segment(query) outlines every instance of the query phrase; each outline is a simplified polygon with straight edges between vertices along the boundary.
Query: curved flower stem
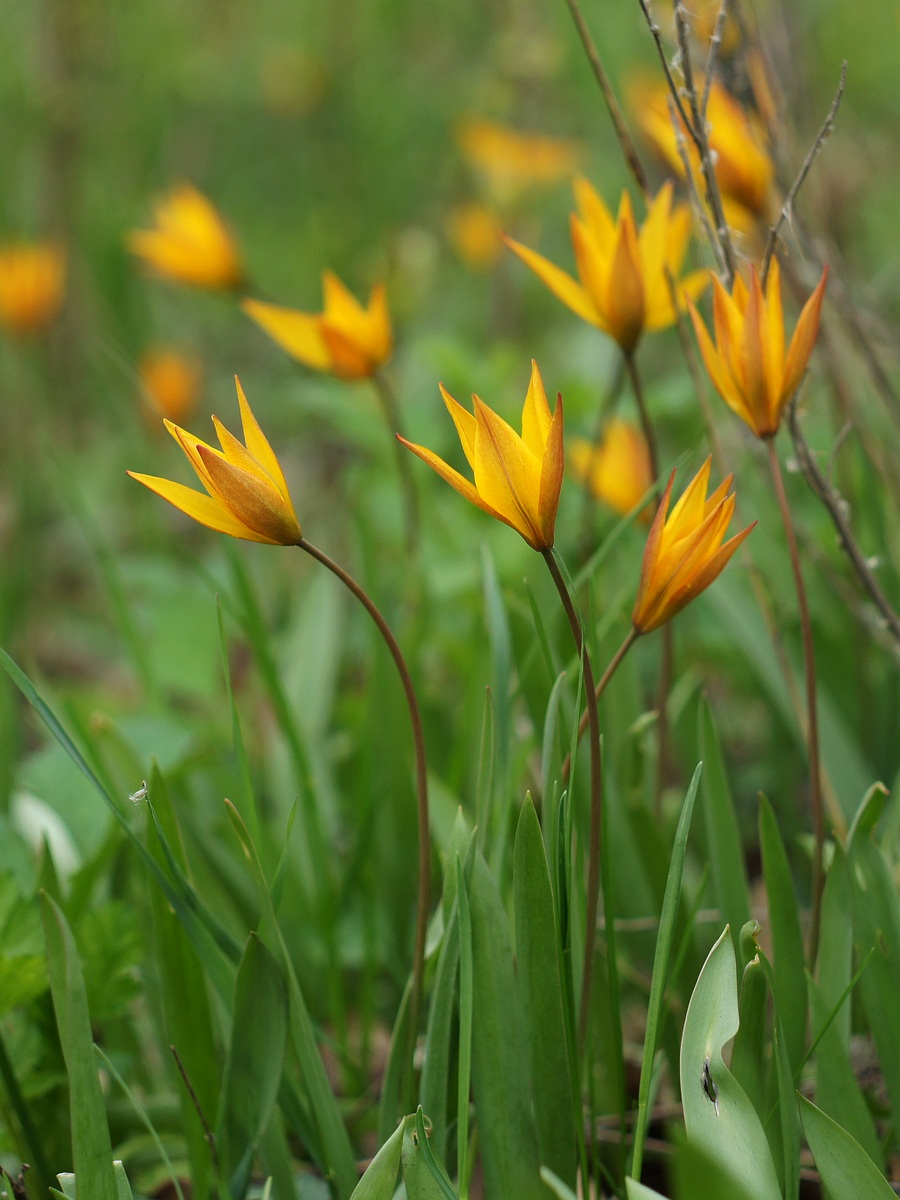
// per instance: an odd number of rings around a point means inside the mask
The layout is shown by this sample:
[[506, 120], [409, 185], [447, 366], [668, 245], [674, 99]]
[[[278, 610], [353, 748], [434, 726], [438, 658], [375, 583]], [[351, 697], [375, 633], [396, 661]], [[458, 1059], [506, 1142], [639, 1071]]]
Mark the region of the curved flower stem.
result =
[[803, 643], [807, 700], [807, 733], [810, 779], [810, 792], [815, 844], [813, 855], [812, 894], [812, 912], [808, 953], [810, 969], [814, 967], [817, 958], [824, 878], [823, 871], [824, 825], [821, 792], [819, 740], [816, 691], [816, 675], [813, 638], [807, 598], [801, 570], [798, 546], [779, 461], [773, 437], [765, 441], [773, 483], [787, 539], [800, 612]]
[[411, 1067], [421, 1008], [425, 949], [430, 897], [430, 854], [428, 788], [425, 747], [419, 708], [411, 677], [406, 662], [394, 635], [378, 608], [358, 583], [335, 561], [302, 537], [297, 545], [333, 573], [364, 607], [376, 625], [395, 663], [404, 691], [412, 729], [416, 763], [416, 782], [419, 856], [417, 913], [415, 934], [410, 1012], [410, 1032], [411, 1041], [409, 1063]]
[[[578, 1024], [578, 1039], [579, 1051], [584, 1049], [588, 1022], [600, 886], [600, 860], [603, 798], [602, 791], [602, 769], [599, 718], [593, 671], [583, 634], [582, 625], [553, 549], [549, 548], [541, 551], [557, 589], [582, 663], [585, 691], [587, 715], [590, 727], [590, 789], [591, 793], [585, 946]], [[606, 923], [611, 930], [611, 920]]]
[[[662, 656], [658, 690], [656, 699], [658, 738], [658, 754], [655, 792], [657, 812], [660, 806], [668, 756], [668, 739], [667, 703], [670, 690], [674, 655], [672, 624], [667, 622], [662, 631]], [[659, 457], [655, 432], [646, 404], [641, 378], [637, 366], [635, 349], [624, 353], [625, 362], [639, 414], [642, 430], [647, 443], [652, 477], [659, 482]]]
[[403, 496], [403, 503], [406, 528], [406, 549], [411, 552], [417, 546], [419, 525], [418, 496], [413, 476], [410, 467], [410, 458], [395, 435], [403, 432], [397, 398], [385, 374], [378, 370], [372, 377], [373, 382], [394, 447]]
[[[608, 684], [627, 652], [640, 635], [633, 625], [608, 665], [594, 691], [595, 697], [598, 702]], [[580, 740], [588, 726], [590, 711], [587, 707], [580, 720], [577, 735], [577, 742]], [[571, 755], [567, 755], [561, 771], [563, 782], [568, 779], [571, 766]]]

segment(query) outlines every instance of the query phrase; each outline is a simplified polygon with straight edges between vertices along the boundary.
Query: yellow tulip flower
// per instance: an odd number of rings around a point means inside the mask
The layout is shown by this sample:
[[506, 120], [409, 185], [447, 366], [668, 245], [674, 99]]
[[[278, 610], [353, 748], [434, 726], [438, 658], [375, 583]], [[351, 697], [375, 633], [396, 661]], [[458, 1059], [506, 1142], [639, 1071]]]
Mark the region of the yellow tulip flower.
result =
[[197, 405], [202, 381], [202, 371], [198, 361], [169, 348], [157, 347], [146, 352], [142, 357], [138, 366], [139, 377], [148, 410], [157, 416], [161, 416], [175, 422], [183, 421], [192, 414]]
[[245, 445], [224, 428], [214, 415], [213, 420], [222, 450], [216, 450], [166, 419], [165, 425], [181, 447], [209, 495], [173, 481], [128, 471], [130, 475], [202, 525], [234, 537], [267, 544], [298, 545], [302, 536], [280, 465], [251, 410], [240, 383], [236, 381]]
[[673, 470], [649, 533], [644, 553], [638, 594], [632, 616], [632, 623], [638, 635], [650, 632], [669, 620], [715, 580], [737, 548], [755, 526], [755, 522], [723, 544], [723, 539], [732, 516], [735, 502], [734, 494], [727, 494], [733, 479], [731, 475], [707, 498], [711, 461], [709, 457], [667, 517], [675, 475]]
[[466, 457], [474, 475], [474, 485], [431, 451], [398, 436], [399, 440], [469, 501], [514, 529], [537, 551], [549, 550], [553, 546], [555, 522], [564, 469], [562, 399], [558, 396], [555, 409], [551, 415], [541, 375], [533, 360], [531, 378], [523, 409], [521, 436], [474, 394], [474, 415], [468, 412], [440, 385], [441, 394], [454, 422]]
[[707, 283], [707, 271], [697, 271], [679, 282], [691, 229], [691, 215], [686, 205], [672, 206], [672, 184], [667, 182], [649, 205], [647, 218], [638, 232], [628, 192], [623, 192], [616, 221], [588, 181], [579, 177], [574, 184], [578, 213], [571, 216], [571, 234], [579, 282], [539, 254], [506, 236], [506, 243], [573, 312], [613, 337], [626, 352], [632, 352], [644, 330], [657, 330], [670, 326], [677, 319], [670, 284], [670, 276], [681, 300], [687, 295], [699, 295]]
[[372, 289], [367, 308], [363, 307], [332, 272], [326, 270], [323, 274], [324, 311], [320, 314], [311, 314], [251, 299], [242, 301], [243, 310], [289, 355], [313, 369], [329, 372], [345, 380], [356, 380], [371, 377], [392, 353], [392, 333], [384, 286], [379, 284]]
[[[718, 81], [714, 80], [710, 88], [707, 110], [708, 136], [726, 219], [737, 230], [746, 231], [754, 226], [757, 220], [766, 218], [771, 204], [774, 165], [761, 126]], [[638, 122], [655, 149], [680, 179], [685, 177], [685, 169], [677, 135], [671, 119], [668, 86], [664, 82], [648, 85], [639, 82], [633, 89], [632, 104]], [[685, 130], [682, 138], [697, 191], [703, 196], [704, 188], [696, 148]], [[702, 78], [695, 83], [701, 93], [704, 83]]]
[[714, 277], [713, 306], [715, 345], [695, 308], [691, 305], [690, 311], [703, 358], [712, 382], [724, 400], [760, 439], [772, 437], [777, 433], [785, 409], [801, 381], [816, 341], [828, 272], [827, 266], [819, 283], [802, 310], [786, 355], [779, 266], [773, 258], [764, 295], [755, 267], [751, 267], [751, 282], [749, 290], [740, 277], [736, 277], [731, 294]]
[[613, 418], [608, 422], [599, 445], [594, 445], [583, 439], [574, 439], [569, 450], [569, 458], [575, 476], [587, 486], [593, 496], [621, 514], [628, 514], [648, 492], [653, 482], [649, 451], [646, 440], [640, 430], [630, 423], [620, 418]]
[[125, 236], [128, 248], [158, 274], [180, 283], [216, 290], [235, 290], [243, 284], [244, 272], [236, 242], [213, 204], [190, 184], [183, 183], [159, 200], [154, 207], [156, 228], [149, 230], [132, 230]]
[[50, 244], [32, 244], [25, 242], [14, 242], [0, 246], [0, 323], [16, 336], [26, 336], [46, 328], [58, 314], [62, 304], [65, 281], [65, 255], [60, 247]]
[[456, 132], [456, 140], [466, 157], [483, 176], [491, 194], [499, 204], [513, 200], [529, 187], [552, 184], [569, 176], [575, 168], [580, 155], [579, 147], [572, 141], [540, 135], [524, 133], [484, 119], [471, 119], [460, 124]]

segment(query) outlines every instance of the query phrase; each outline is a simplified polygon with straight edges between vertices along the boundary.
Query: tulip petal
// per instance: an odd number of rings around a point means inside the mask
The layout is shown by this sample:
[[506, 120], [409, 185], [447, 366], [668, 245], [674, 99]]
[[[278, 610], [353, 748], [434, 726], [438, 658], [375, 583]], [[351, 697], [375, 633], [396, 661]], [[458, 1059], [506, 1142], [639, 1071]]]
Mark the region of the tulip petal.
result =
[[715, 348], [699, 313], [690, 301], [688, 305], [704, 364], [714, 386], [728, 406], [755, 432], [754, 417], [748, 408], [741, 391], [722, 355]]
[[595, 323], [599, 323], [606, 332], [610, 332], [605, 309], [608, 273], [610, 268], [610, 255], [601, 250], [587, 227], [576, 214], [570, 214], [570, 235], [579, 279], [596, 312]]
[[676, 472], [673, 469], [648, 534], [643, 557], [637, 596], [632, 615], [632, 623], [639, 632], [645, 632], [644, 621], [649, 602], [652, 598], [653, 588], [657, 571], [657, 564], [663, 542], [667, 514]]
[[475, 417], [454, 399], [441, 383], [439, 387], [442, 397], [455, 425], [465, 455], [470, 467], [474, 472], [475, 452], [475, 438], [476, 422]]
[[598, 250], [604, 258], [609, 258], [612, 252], [615, 234], [615, 221], [601, 198], [586, 178], [579, 176], [573, 180], [573, 188], [579, 214], [594, 240]]
[[437, 455], [423, 446], [412, 443], [397, 433], [397, 440], [411, 451], [430, 467], [463, 497], [493, 517], [512, 527], [518, 529], [508, 518], [488, 504], [479, 494], [474, 485]]
[[217, 497], [237, 519], [259, 535], [260, 539], [275, 544], [290, 545], [301, 541], [301, 529], [291, 506], [287, 504], [272, 480], [242, 469], [202, 444], [198, 448], [198, 452], [206, 467]]
[[532, 371], [522, 415], [522, 438], [533, 454], [540, 459], [543, 455], [552, 420], [543, 382], [536, 361], [532, 360]]
[[311, 368], [326, 371], [331, 369], [331, 353], [322, 334], [319, 316], [251, 299], [244, 299], [241, 304], [243, 311], [255, 321], [268, 335], [290, 355]]
[[366, 312], [356, 298], [333, 272], [325, 270], [322, 274], [324, 304], [323, 315], [334, 325], [349, 333], [366, 320]]
[[798, 387], [808, 364], [817, 337], [828, 274], [828, 266], [826, 265], [819, 283], [802, 310], [788, 350], [783, 386], [782, 407], [792, 398]]
[[474, 477], [479, 495], [508, 521], [536, 549], [545, 548], [537, 510], [540, 494], [541, 463], [505, 421], [475, 397], [475, 415], [476, 419]]
[[243, 539], [255, 541], [267, 541], [237, 519], [215, 499], [177, 482], [129, 471], [128, 474], [197, 522], [219, 532]]
[[624, 192], [615, 244], [606, 282], [606, 292], [603, 310], [608, 321], [611, 334], [625, 351], [633, 350], [643, 330], [645, 310], [643, 281], [637, 235], [628, 195]]
[[745, 389], [745, 400], [755, 419], [754, 430], [761, 438], [777, 432], [777, 420], [773, 425], [773, 414], [777, 406], [778, 392], [774, 389], [772, 356], [768, 336], [765, 303], [759, 278], [754, 267], [751, 266], [751, 282], [746, 310], [744, 314], [744, 326], [741, 347], [741, 366]]
[[542, 460], [538, 506], [541, 533], [546, 547], [552, 546], [555, 534], [555, 523], [564, 472], [565, 460], [563, 445], [563, 403], [559, 394], [551, 422]]
[[757, 523], [755, 520], [752, 524], [721, 545], [701, 570], [692, 578], [684, 583], [681, 588], [670, 593], [663, 612], [650, 628], [654, 628], [675, 616], [679, 612], [716, 579], [740, 545], [755, 527]]
[[327, 316], [323, 316], [318, 319], [322, 338], [328, 348], [330, 359], [329, 369], [338, 377], [347, 381], [363, 379], [369, 377], [378, 365], [374, 362], [362, 338], [363, 330], [359, 327], [351, 333], [342, 329]]
[[275, 484], [285, 501], [291, 503], [286, 481], [278, 460], [256, 419], [250, 407], [239, 379], [235, 376], [235, 381], [246, 448]]
[[605, 324], [588, 294], [573, 278], [543, 256], [503, 234], [504, 241], [538, 276], [557, 297], [581, 318], [589, 323], [605, 328]]
[[[164, 425], [168, 431], [176, 440], [188, 459], [209, 494], [215, 498], [215, 490], [206, 467], [199, 454], [199, 446], [207, 444], [165, 418]], [[220, 454], [222, 453], [209, 446], [205, 447], [213, 454]]]

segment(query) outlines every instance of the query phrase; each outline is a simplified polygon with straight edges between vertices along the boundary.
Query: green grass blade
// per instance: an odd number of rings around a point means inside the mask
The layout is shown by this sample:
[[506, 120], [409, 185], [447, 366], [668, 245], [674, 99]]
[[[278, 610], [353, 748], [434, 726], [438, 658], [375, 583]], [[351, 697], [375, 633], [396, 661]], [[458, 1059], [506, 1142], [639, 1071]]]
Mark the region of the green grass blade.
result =
[[82, 1193], [94, 1200], [117, 1200], [117, 1189], [112, 1163], [112, 1151], [104, 1101], [94, 1055], [94, 1048], [84, 980], [74, 940], [62, 911], [48, 895], [42, 894], [41, 901], [51, 991], [59, 1036], [67, 1071], [69, 1088], [72, 1152], [76, 1178], [80, 1181]]
[[739, 828], [720, 746], [708, 700], [702, 698], [699, 711], [699, 740], [701, 757], [705, 765], [701, 788], [702, 806], [706, 831], [708, 858], [711, 864], [713, 893], [717, 904], [735, 939], [750, 916], [749, 889]]
[[806, 979], [803, 940], [799, 918], [796, 890], [787, 855], [772, 806], [764, 795], [761, 799], [759, 814], [759, 832], [772, 938], [774, 977], [774, 998], [784, 1034], [784, 1045], [792, 1070], [796, 1070], [803, 1055], [807, 1022]]
[[467, 1194], [467, 1173], [469, 1146], [469, 1103], [472, 1069], [473, 985], [472, 925], [468, 891], [462, 860], [457, 854], [455, 865], [457, 888], [459, 931], [459, 1055], [457, 1101], [457, 1126], [458, 1184], [461, 1196], [465, 1198]]
[[396, 1189], [397, 1178], [401, 1164], [401, 1155], [405, 1126], [405, 1122], [401, 1122], [388, 1140], [383, 1144], [365, 1172], [352, 1194], [351, 1200], [393, 1200]]
[[531, 1118], [527, 1073], [522, 1048], [525, 1043], [524, 1019], [518, 999], [507, 918], [498, 889], [483, 856], [476, 855], [469, 897], [471, 903], [473, 979], [472, 1077], [486, 1194], [492, 1197], [514, 1197], [518, 1200], [532, 1200], [545, 1194], [539, 1177], [537, 1144]]
[[687, 844], [695, 801], [702, 771], [701, 763], [696, 767], [682, 806], [676, 831], [663, 900], [654, 958], [645, 1029], [637, 1113], [634, 1134], [631, 1174], [638, 1179], [641, 1173], [644, 1144], [649, 1116], [649, 1104], [654, 1061], [657, 1049], [670, 960], [680, 899]]
[[233, 1196], [243, 1197], [249, 1179], [253, 1156], [268, 1122], [275, 1102], [283, 1070], [288, 1024], [288, 995], [283, 976], [274, 957], [256, 934], [250, 934], [236, 975], [231, 1039], [225, 1067], [217, 1138], [221, 1170]]
[[521, 810], [515, 841], [513, 876], [518, 985], [525, 1017], [540, 1162], [571, 1186], [575, 1186], [577, 1130], [572, 1110], [580, 1118], [580, 1106], [574, 1105], [559, 962], [559, 938], [554, 911], [554, 903], [543, 837], [531, 797], [527, 795]]
[[420, 1106], [414, 1117], [405, 1119], [401, 1156], [402, 1170], [407, 1200], [459, 1200], [445, 1174], [434, 1157], [425, 1126], [422, 1111]]
[[750, 1197], [756, 1200], [774, 1200], [781, 1192], [763, 1128], [750, 1100], [723, 1061], [722, 1048], [738, 1032], [739, 1020], [735, 951], [727, 926], [707, 958], [689, 1003], [682, 1036], [680, 1060], [680, 1076], [683, 1108], [688, 1140], [742, 1181]]
[[453, 1019], [456, 997], [456, 986], [459, 961], [459, 927], [457, 911], [454, 906], [443, 935], [429, 1007], [425, 1039], [425, 1050], [420, 1082], [420, 1098], [423, 1109], [432, 1122], [431, 1142], [438, 1157], [444, 1158], [446, 1152], [447, 1130], [449, 1122], [448, 1105], [453, 1037]]
[[818, 1169], [831, 1200], [896, 1200], [896, 1193], [876, 1166], [855, 1139], [834, 1121], [804, 1097], [798, 1094], [804, 1131]]

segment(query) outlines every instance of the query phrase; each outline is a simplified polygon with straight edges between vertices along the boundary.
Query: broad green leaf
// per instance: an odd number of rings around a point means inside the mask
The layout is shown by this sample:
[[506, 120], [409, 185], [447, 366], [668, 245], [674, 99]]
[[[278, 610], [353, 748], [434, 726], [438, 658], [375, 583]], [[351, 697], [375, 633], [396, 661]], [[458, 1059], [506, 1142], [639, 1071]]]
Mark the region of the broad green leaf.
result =
[[409, 1118], [405, 1118], [398, 1126], [389, 1139], [383, 1144], [365, 1172], [352, 1194], [351, 1200], [393, 1200], [401, 1161], [401, 1154], [405, 1125]]
[[633, 1147], [632, 1170], [640, 1176], [643, 1154], [643, 1148], [650, 1108], [650, 1095], [653, 1066], [656, 1055], [670, 960], [681, 891], [686, 850], [695, 800], [702, 770], [702, 762], [696, 768], [683, 803], [675, 836], [665, 889], [655, 950], [644, 1040], [638, 1102], [638, 1110]]
[[720, 746], [708, 701], [704, 697], [699, 707], [699, 738], [701, 757], [704, 763], [701, 793], [706, 832], [708, 857], [711, 864], [713, 891], [719, 909], [736, 936], [750, 916], [749, 890], [740, 833]]
[[82, 1190], [94, 1200], [117, 1200], [117, 1188], [112, 1165], [112, 1151], [104, 1101], [94, 1055], [94, 1048], [84, 982], [74, 940], [62, 911], [50, 897], [43, 893], [41, 901], [50, 983], [58, 1032], [66, 1067], [69, 1087], [72, 1154], [76, 1176], [81, 1180]]
[[246, 1189], [254, 1152], [267, 1125], [282, 1076], [288, 1024], [288, 999], [284, 979], [275, 959], [257, 935], [250, 934], [236, 976], [231, 1040], [225, 1066], [220, 1113], [218, 1121], [218, 1144], [221, 1169], [233, 1195], [240, 1198]]
[[541, 1163], [570, 1185], [575, 1186], [577, 1132], [575, 1124], [573, 1099], [559, 962], [559, 938], [554, 915], [554, 903], [542, 834], [531, 797], [527, 795], [521, 810], [515, 842], [513, 875], [518, 984], [527, 1027], [533, 1101]]
[[[688, 1140], [677, 1147], [674, 1162], [674, 1193], [676, 1200], [751, 1200], [755, 1193], [749, 1188], [736, 1167], [732, 1168], [705, 1149]], [[771, 1194], [770, 1200], [780, 1200], [780, 1194], [776, 1191]]]
[[722, 1048], [738, 1032], [739, 1022], [735, 952], [727, 925], [706, 960], [688, 1006], [681, 1043], [680, 1068], [681, 1093], [688, 1140], [742, 1181], [749, 1196], [756, 1200], [778, 1200], [780, 1189], [766, 1138], [758, 1116], [746, 1094], [723, 1061]]
[[531, 1118], [526, 1060], [521, 1051], [525, 1041], [524, 1019], [518, 997], [506, 915], [497, 886], [481, 854], [475, 857], [470, 894], [472, 926], [473, 978], [472, 1080], [486, 1192], [487, 1196], [533, 1200], [546, 1194], [539, 1178], [537, 1142]]
[[435, 1159], [429, 1142], [421, 1108], [413, 1117], [407, 1117], [404, 1123], [401, 1156], [402, 1174], [408, 1200], [457, 1200], [457, 1196], [445, 1174]]
[[[731, 1058], [731, 1070], [762, 1121], [766, 1119], [768, 1049], [765, 1036], [769, 989], [760, 957], [758, 952], [745, 967], [741, 979], [739, 1009], [740, 1026], [734, 1040]], [[753, 922], [756, 932], [760, 928], [757, 922]]]
[[800, 926], [796, 890], [788, 859], [773, 810], [767, 798], [763, 796], [760, 803], [759, 832], [766, 892], [768, 898], [774, 965], [774, 995], [784, 1034], [784, 1046], [793, 1071], [797, 1071], [803, 1054], [807, 1020], [806, 981], [803, 940]]
[[542, 1167], [540, 1173], [542, 1180], [559, 1200], [577, 1200], [576, 1193], [570, 1188], [550, 1170], [546, 1167]]
[[803, 1127], [817, 1167], [831, 1200], [896, 1200], [896, 1194], [881, 1172], [851, 1135], [804, 1097], [798, 1094]]

